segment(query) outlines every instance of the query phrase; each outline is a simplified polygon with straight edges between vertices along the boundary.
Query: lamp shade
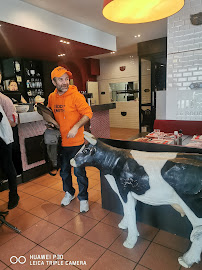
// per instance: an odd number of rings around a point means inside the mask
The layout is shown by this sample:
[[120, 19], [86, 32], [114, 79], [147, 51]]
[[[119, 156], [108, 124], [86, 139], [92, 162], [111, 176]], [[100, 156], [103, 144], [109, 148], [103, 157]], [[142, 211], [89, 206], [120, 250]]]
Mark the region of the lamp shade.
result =
[[120, 23], [130, 24], [143, 23], [150, 22], [162, 19], [170, 16], [174, 14], [180, 10], [184, 5], [184, 0], [104, 0], [103, 9], [103, 16], [109, 20]]

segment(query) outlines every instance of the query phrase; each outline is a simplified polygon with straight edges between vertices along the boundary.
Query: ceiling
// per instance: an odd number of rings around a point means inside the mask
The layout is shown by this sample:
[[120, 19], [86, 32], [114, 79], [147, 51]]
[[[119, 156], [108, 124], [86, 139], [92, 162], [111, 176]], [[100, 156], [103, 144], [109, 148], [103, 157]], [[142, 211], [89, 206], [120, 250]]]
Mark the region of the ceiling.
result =
[[[113, 35], [117, 36], [117, 53], [111, 56], [129, 53], [136, 51], [136, 44], [139, 42], [165, 37], [167, 34], [167, 19], [162, 20], [149, 23], [139, 24], [122, 24], [109, 21], [103, 17], [102, 10], [103, 0], [40, 0], [19, 0], [46, 10], [59, 15], [65, 17]], [[21, 57], [29, 57], [52, 61], [59, 61], [58, 54], [64, 53], [66, 57], [90, 57], [100, 55], [109, 56], [109, 51], [105, 49], [99, 48], [74, 41], [70, 41], [70, 45], [65, 44], [58, 42], [62, 37], [52, 35], [2, 22], [2, 26], [0, 28], [0, 57], [9, 57], [13, 55]], [[140, 35], [140, 37], [135, 38], [135, 36]]]
[[[56, 62], [65, 58], [69, 60], [71, 59], [88, 57], [99, 54], [108, 53], [110, 52], [108, 50], [89, 45], [74, 41], [62, 38], [62, 40], [68, 41], [71, 43], [69, 44], [60, 43], [61, 37], [56, 36], [41, 32], [3, 22], [0, 22], [1, 25], [0, 30], [0, 57], [17, 57], [37, 59], [43, 60], [47, 60]], [[59, 54], [65, 54], [65, 57], [58, 57]]]

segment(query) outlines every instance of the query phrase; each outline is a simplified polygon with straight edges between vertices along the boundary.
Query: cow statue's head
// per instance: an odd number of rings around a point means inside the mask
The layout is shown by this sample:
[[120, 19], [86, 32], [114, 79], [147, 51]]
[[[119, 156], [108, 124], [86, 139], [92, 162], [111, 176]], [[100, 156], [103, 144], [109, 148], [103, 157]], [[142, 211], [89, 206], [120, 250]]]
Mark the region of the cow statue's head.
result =
[[74, 167], [85, 166], [89, 166], [87, 165], [94, 166], [95, 164], [95, 160], [94, 156], [96, 152], [96, 147], [97, 141], [95, 137], [92, 134], [85, 131], [84, 132], [84, 137], [89, 143], [81, 148], [75, 156], [75, 157], [70, 160], [70, 164]]

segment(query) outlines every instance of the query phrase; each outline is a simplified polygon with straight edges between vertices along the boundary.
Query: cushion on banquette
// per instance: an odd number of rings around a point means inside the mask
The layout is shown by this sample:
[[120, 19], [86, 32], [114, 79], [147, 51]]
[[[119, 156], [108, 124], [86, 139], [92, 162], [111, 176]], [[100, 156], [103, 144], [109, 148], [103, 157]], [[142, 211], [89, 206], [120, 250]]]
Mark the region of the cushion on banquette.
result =
[[160, 120], [156, 119], [154, 122], [154, 129], [160, 129], [160, 131], [167, 132], [172, 132], [182, 130], [183, 134], [190, 135], [197, 135], [202, 134], [202, 121], [195, 121], [177, 120]]

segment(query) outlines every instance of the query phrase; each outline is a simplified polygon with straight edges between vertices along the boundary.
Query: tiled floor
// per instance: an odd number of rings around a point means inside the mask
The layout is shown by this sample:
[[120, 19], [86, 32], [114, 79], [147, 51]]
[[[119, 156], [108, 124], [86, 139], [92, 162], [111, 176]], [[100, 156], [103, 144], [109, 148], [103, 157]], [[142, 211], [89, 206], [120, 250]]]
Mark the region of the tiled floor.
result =
[[[84, 214], [79, 214], [79, 202], [77, 198], [73, 200], [69, 206], [61, 208], [60, 202], [64, 195], [62, 188], [62, 183], [59, 175], [55, 176], [45, 175], [30, 182], [19, 185], [19, 189], [20, 201], [18, 207], [10, 211], [6, 219], [21, 230], [21, 234], [16, 233], [4, 225], [0, 229], [0, 270], [8, 269], [19, 270], [39, 269], [60, 270], [66, 269], [69, 270], [83, 269], [102, 270], [146, 270], [150, 269], [155, 270], [186, 270], [178, 264], [177, 258], [188, 249], [189, 244], [189, 240], [177, 236], [150, 226], [138, 222], [138, 229], [140, 233], [136, 246], [132, 249], [127, 249], [122, 245], [127, 236], [127, 232], [120, 229], [117, 226], [122, 217], [101, 207], [100, 181], [99, 171], [92, 167], [86, 169], [89, 180], [89, 189], [90, 211]], [[6, 209], [7, 205], [8, 190], [0, 193], [0, 210]], [[11, 256], [26, 256], [26, 261], [24, 265], [19, 263], [13, 264], [9, 263]], [[78, 261], [78, 266], [66, 265], [60, 265], [70, 261]], [[45, 255], [46, 259], [30, 259], [34, 255]], [[202, 270], [202, 262], [198, 265], [194, 265], [191, 270]], [[63, 261], [58, 258], [53, 259], [53, 255], [63, 255]], [[75, 176], [73, 180], [77, 195], [78, 190]], [[59, 265], [49, 265], [52, 260], [57, 261]], [[42, 262], [41, 265], [33, 265], [33, 261]], [[81, 261], [86, 261], [86, 265], [82, 265]]]

